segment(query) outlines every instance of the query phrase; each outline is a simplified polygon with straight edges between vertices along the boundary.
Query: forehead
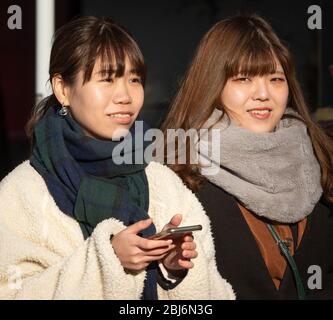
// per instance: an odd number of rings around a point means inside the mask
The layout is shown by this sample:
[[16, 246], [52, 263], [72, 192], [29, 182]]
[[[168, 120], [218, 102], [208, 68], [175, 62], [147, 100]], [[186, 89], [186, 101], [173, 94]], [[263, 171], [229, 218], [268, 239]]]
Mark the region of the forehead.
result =
[[227, 78], [229, 78], [241, 74], [249, 76], [260, 76], [272, 74], [279, 72], [280, 73], [284, 73], [284, 69], [280, 61], [277, 56], [273, 51], [269, 49], [258, 48], [252, 49], [251, 50], [240, 52], [239, 51], [227, 66], [226, 70], [226, 74]]
[[103, 58], [98, 58], [95, 63], [93, 70], [93, 74], [114, 73], [118, 73], [116, 72], [120, 70], [118, 69], [123, 69], [122, 71], [126, 73], [134, 72], [135, 69], [132, 63], [128, 57], [129, 56], [125, 56], [124, 60], [119, 63], [120, 62], [117, 63], [114, 58], [113, 61], [107, 62], [107, 63], [101, 59]]

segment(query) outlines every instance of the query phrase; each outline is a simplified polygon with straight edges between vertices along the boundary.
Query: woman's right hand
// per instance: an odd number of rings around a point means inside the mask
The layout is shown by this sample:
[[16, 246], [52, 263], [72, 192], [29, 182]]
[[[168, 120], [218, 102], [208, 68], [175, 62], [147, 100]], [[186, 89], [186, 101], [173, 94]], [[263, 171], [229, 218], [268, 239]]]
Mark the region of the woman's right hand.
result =
[[175, 247], [171, 240], [151, 240], [138, 236], [137, 233], [149, 227], [152, 222], [152, 219], [145, 219], [137, 222], [118, 233], [112, 237], [111, 242], [113, 248], [123, 267], [129, 271], [134, 271], [136, 272], [145, 269], [152, 261], [156, 261], [164, 258], [170, 250], [174, 249]]

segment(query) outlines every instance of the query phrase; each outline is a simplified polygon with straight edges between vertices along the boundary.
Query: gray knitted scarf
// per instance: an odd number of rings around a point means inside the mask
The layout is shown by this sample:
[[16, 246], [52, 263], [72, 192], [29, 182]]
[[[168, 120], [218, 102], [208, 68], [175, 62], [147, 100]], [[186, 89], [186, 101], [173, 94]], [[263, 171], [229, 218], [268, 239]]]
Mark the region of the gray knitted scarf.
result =
[[[274, 221], [285, 223], [293, 223], [301, 220], [311, 213], [322, 194], [320, 166], [314, 154], [311, 141], [307, 133], [307, 129], [303, 122], [294, 118], [283, 118], [279, 123], [274, 132], [266, 133], [255, 133], [238, 126], [225, 115], [219, 122], [222, 112], [216, 108], [204, 127], [218, 129], [220, 151], [216, 153], [217, 149], [212, 140], [211, 133], [201, 136], [200, 141], [196, 146], [199, 156], [200, 162], [203, 166], [201, 172], [207, 179], [235, 197], [243, 205], [258, 215]], [[294, 110], [287, 109], [285, 114], [298, 115]], [[213, 166], [217, 169], [213, 175], [211, 170]], [[210, 162], [210, 168], [205, 165]]]

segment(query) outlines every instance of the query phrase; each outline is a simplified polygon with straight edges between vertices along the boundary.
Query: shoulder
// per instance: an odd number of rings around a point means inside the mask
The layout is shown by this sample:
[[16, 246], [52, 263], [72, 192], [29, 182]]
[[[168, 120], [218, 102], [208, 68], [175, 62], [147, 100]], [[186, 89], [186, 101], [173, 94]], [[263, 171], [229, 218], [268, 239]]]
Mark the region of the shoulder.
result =
[[175, 172], [165, 165], [158, 162], [153, 161], [149, 163], [149, 164], [146, 168], [146, 172], [148, 177], [151, 178], [156, 177], [160, 178], [160, 177], [173, 180], [178, 180], [176, 181], [181, 182], [181, 180]]
[[170, 188], [174, 190], [182, 191], [186, 190], [187, 192], [191, 192], [185, 185], [179, 176], [167, 166], [157, 162], [150, 162], [146, 169], [146, 172], [150, 187], [156, 187], [161, 188], [161, 187], [169, 189]]
[[6, 212], [7, 216], [10, 212], [15, 213], [28, 211], [32, 208], [36, 208], [37, 212], [45, 200], [50, 200], [51, 197], [43, 178], [31, 165], [29, 161], [25, 161], [8, 174], [0, 183], [0, 211]]
[[165, 165], [157, 162], [150, 162], [146, 169], [147, 178], [149, 183], [149, 187], [151, 191], [157, 190], [162, 191], [164, 195], [171, 194], [175, 198], [180, 196], [184, 196], [186, 195], [190, 197], [196, 198], [194, 193], [187, 187], [179, 176], [175, 172]]
[[41, 208], [47, 202], [49, 207], [51, 205], [50, 200], [53, 204], [53, 199], [49, 192], [44, 180], [40, 174], [31, 166], [29, 161], [25, 161], [8, 174], [0, 183], [0, 211], [6, 212], [7, 217], [11, 212], [14, 216], [18, 213], [29, 212], [30, 215], [37, 214], [37, 215], [41, 212]]
[[197, 214], [204, 217], [204, 211], [199, 201], [195, 195], [183, 182], [177, 174], [165, 165], [156, 162], [152, 162], [147, 166], [146, 170], [149, 186], [150, 200], [154, 207], [159, 208], [159, 211], [167, 211], [173, 214], [181, 212], [185, 217], [190, 214], [194, 217]]
[[82, 239], [82, 234], [78, 223], [59, 209], [50, 193], [42, 176], [31, 166], [29, 161], [25, 161], [8, 174], [0, 183], [0, 216], [1, 234], [5, 229], [12, 234], [15, 234], [39, 242], [39, 238], [47, 234], [49, 239], [54, 239], [55, 246], [59, 244], [63, 246], [64, 242], [55, 238], [71, 239], [69, 240], [76, 244]]
[[[0, 183], [0, 190], [11, 188], [17, 188], [21, 189], [26, 187], [29, 188], [33, 188], [39, 186], [43, 183], [43, 179], [35, 169], [31, 166], [29, 160], [25, 161], [10, 172]], [[31, 192], [34, 190], [30, 190]]]
[[223, 189], [207, 180], [205, 180], [203, 184], [200, 188], [196, 194], [202, 203], [209, 203], [211, 202], [216, 203], [217, 198], [219, 203], [231, 203], [235, 202], [235, 200], [233, 196], [228, 193]]
[[322, 198], [318, 201], [313, 210], [312, 213], [313, 216], [319, 216], [321, 220], [322, 219], [328, 219], [331, 221], [333, 221], [333, 204], [329, 202], [322, 196]]
[[322, 210], [325, 210], [329, 212], [333, 215], [333, 203], [328, 201], [329, 200], [325, 199], [324, 195], [323, 195], [317, 205], [321, 207], [319, 208], [322, 208]]

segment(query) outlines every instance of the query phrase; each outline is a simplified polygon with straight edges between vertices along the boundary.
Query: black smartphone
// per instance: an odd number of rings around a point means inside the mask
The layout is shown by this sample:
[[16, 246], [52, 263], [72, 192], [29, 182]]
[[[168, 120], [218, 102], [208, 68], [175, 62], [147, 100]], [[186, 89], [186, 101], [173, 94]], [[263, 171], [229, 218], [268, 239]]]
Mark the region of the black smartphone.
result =
[[194, 231], [202, 230], [202, 225], [193, 225], [191, 226], [187, 226], [171, 228], [164, 230], [149, 237], [148, 238], [148, 239], [155, 240], [160, 240], [166, 238], [176, 238], [182, 236], [187, 233], [190, 233]]

